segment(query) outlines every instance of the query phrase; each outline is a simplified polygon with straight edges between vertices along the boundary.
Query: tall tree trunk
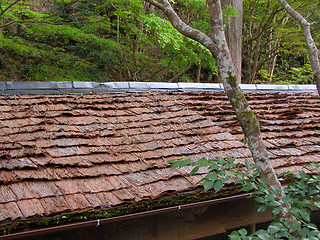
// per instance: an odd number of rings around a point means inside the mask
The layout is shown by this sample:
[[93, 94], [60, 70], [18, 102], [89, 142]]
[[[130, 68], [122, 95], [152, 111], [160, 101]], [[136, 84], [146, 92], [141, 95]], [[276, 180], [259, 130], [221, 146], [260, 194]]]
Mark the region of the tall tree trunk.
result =
[[208, 0], [208, 11], [211, 17], [211, 25], [212, 27], [210, 37], [202, 32], [189, 26], [181, 20], [170, 4], [168, 0], [163, 0], [160, 2], [153, 0], [146, 0], [161, 9], [171, 23], [179, 32], [188, 37], [197, 41], [207, 48], [212, 54], [216, 61], [218, 67], [219, 77], [224, 86], [225, 91], [234, 110], [249, 145], [249, 147], [256, 165], [261, 167], [262, 172], [261, 175], [268, 183], [280, 189], [281, 193], [283, 194], [282, 187], [276, 175], [269, 159], [269, 157], [262, 139], [259, 123], [256, 117], [250, 107], [242, 91], [236, 78], [235, 71], [225, 36], [222, 15], [221, 4], [220, 0]]
[[242, 61], [242, 31], [243, 9], [243, 1], [241, 0], [224, 0], [220, 3], [222, 4], [222, 8], [225, 9], [229, 6], [233, 7], [237, 12], [237, 16], [229, 16], [227, 20], [225, 22], [225, 32], [226, 38], [233, 63], [235, 68], [235, 72], [238, 83], [241, 83]]
[[[259, 123], [255, 115], [251, 109], [242, 91], [236, 78], [235, 71], [225, 36], [222, 15], [221, 4], [221, 0], [209, 0], [207, 1], [211, 22], [211, 32], [210, 37], [202, 32], [189, 26], [181, 20], [177, 14], [170, 5], [169, 0], [161, 0], [161, 3], [157, 2], [154, 0], [146, 0], [161, 9], [171, 23], [179, 32], [188, 37], [197, 41], [207, 48], [212, 54], [216, 61], [218, 67], [219, 77], [224, 86], [224, 89], [235, 112], [238, 120], [242, 128], [250, 149], [252, 155], [256, 165], [261, 168], [260, 176], [264, 179], [271, 185], [279, 189], [279, 195], [284, 196], [285, 194], [272, 166], [265, 146], [262, 139]], [[288, 212], [283, 214], [281, 216], [294, 223], [297, 219]], [[287, 207], [288, 210], [290, 208], [289, 203]]]
[[309, 54], [310, 61], [314, 77], [314, 80], [316, 84], [319, 95], [320, 95], [320, 73], [319, 56], [319, 52], [312, 37], [311, 30], [311, 23], [310, 23], [300, 14], [296, 11], [284, 0], [278, 0], [279, 2], [283, 7], [301, 26], [308, 46]]

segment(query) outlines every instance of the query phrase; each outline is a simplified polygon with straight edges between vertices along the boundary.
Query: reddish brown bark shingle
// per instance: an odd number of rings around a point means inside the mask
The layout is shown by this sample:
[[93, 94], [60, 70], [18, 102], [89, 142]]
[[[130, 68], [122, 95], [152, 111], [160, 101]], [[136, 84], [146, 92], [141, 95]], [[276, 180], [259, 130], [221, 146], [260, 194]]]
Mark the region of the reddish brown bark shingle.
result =
[[[190, 177], [191, 167], [172, 170], [167, 160], [184, 157], [194, 159], [233, 156], [241, 161], [246, 158], [251, 159], [250, 149], [244, 147], [243, 136], [227, 98], [221, 93], [160, 92], [162, 93], [129, 93], [109, 95], [73, 95], [21, 96], [17, 98], [8, 96], [0, 96], [0, 139], [0, 221], [34, 216], [58, 214], [68, 210], [76, 211], [82, 209], [100, 207], [111, 207], [124, 203], [132, 203], [145, 199], [152, 199], [165, 195], [195, 189], [197, 182], [208, 173], [208, 169], [200, 169], [198, 173]], [[274, 167], [278, 173], [289, 170], [299, 171], [303, 163], [320, 162], [320, 98], [314, 94], [255, 93], [247, 95], [251, 105], [261, 122], [261, 128]]]

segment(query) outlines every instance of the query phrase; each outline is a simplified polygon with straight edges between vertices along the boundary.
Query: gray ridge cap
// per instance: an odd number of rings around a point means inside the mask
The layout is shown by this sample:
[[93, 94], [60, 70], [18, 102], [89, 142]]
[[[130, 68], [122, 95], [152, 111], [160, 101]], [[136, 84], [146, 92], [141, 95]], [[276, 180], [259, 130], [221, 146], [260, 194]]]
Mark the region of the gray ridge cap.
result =
[[178, 82], [178, 90], [183, 91], [224, 91], [223, 84], [219, 83], [192, 83], [182, 82]]
[[38, 89], [36, 90], [45, 89], [51, 89], [49, 90], [58, 89], [68, 89], [73, 88], [73, 82], [59, 82], [51, 81], [53, 82], [35, 81], [13, 81], [9, 82], [6, 82], [6, 88], [9, 90], [27, 90]]
[[[224, 91], [223, 84], [219, 83], [197, 83], [179, 82], [175, 83], [161, 82], [80, 82], [82, 81], [65, 82], [23, 81], [0, 82], [0, 95], [29, 94], [79, 94], [110, 93], [133, 92], [164, 91]], [[285, 92], [317, 92], [316, 85], [274, 85], [252, 84], [240, 84], [241, 89], [246, 92]]]

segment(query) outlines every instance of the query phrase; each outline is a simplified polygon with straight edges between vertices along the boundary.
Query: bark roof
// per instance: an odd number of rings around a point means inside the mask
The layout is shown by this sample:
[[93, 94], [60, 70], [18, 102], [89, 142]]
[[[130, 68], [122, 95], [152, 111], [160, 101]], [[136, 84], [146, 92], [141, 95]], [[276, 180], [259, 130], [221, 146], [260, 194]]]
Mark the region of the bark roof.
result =
[[[64, 212], [91, 208], [116, 206], [123, 203], [133, 203], [146, 199], [155, 199], [163, 195], [195, 189], [198, 181], [207, 173], [203, 170], [194, 176], [189, 176], [190, 169], [182, 168], [173, 171], [166, 161], [184, 156], [191, 159], [223, 157], [229, 156], [241, 159], [250, 158], [249, 150], [243, 147], [243, 136], [230, 104], [223, 93], [175, 92], [154, 92], [152, 93], [128, 93], [109, 95], [66, 95], [0, 96], [0, 221], [31, 217], [43, 215], [47, 216]], [[274, 167], [278, 173], [289, 170], [297, 171], [305, 163], [320, 162], [320, 98], [314, 93], [291, 94], [285, 93], [252, 93], [247, 95], [252, 108], [259, 118], [264, 138]]]

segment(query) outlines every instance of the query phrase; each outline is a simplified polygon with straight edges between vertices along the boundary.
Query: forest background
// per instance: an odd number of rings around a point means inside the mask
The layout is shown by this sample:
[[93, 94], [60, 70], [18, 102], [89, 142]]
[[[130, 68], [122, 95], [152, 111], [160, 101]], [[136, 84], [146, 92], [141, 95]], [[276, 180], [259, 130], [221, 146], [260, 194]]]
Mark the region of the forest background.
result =
[[[218, 82], [215, 61], [209, 51], [198, 43], [185, 37], [172, 27], [163, 14], [153, 6], [142, 0], [94, 0], [86, 1], [58, 0], [32, 1], [0, 0], [0, 81], [148, 81], [187, 82]], [[313, 84], [313, 76], [308, 56], [308, 49], [300, 26], [290, 17], [276, 0], [243, 0], [242, 59], [242, 83], [291, 84]], [[179, 15], [187, 24], [206, 33], [210, 31], [209, 19], [205, 0], [173, 0], [172, 3]], [[320, 0], [296, 0], [288, 2], [312, 23], [320, 23]], [[316, 43], [320, 43], [320, 24], [312, 24], [312, 34]], [[225, 24], [231, 16], [237, 17], [237, 11], [227, 5], [224, 10]]]

